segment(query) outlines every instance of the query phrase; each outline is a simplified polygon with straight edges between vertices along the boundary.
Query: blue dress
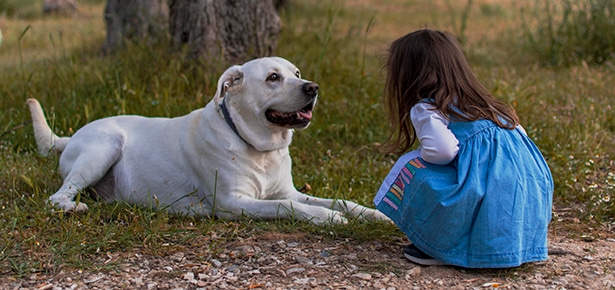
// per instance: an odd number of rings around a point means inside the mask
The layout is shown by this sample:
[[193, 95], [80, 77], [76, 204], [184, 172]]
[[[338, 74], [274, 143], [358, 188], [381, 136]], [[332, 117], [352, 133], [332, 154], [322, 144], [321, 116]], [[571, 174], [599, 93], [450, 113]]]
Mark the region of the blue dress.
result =
[[416, 150], [403, 155], [395, 164], [381, 186], [374, 201], [377, 208], [394, 221], [397, 225], [417, 247], [430, 256], [447, 264], [470, 268], [498, 268], [515, 267], [528, 262], [546, 260], [548, 255], [547, 242], [548, 223], [551, 219], [553, 181], [549, 168], [537, 147], [519, 128], [512, 130], [502, 129], [490, 120], [463, 122], [451, 120], [448, 127], [459, 141], [458, 155], [450, 164], [441, 166], [425, 162]]

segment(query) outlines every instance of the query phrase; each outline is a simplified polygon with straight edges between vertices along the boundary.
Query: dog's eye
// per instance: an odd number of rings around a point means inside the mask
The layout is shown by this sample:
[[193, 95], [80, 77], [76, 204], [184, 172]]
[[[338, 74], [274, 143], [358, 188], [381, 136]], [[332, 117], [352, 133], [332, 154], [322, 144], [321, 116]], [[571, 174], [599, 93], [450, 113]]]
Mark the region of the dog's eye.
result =
[[277, 73], [273, 73], [267, 77], [267, 81], [276, 81], [280, 78], [279, 77]]
[[300, 72], [298, 71], [297, 70], [295, 74], [296, 76], [296, 77], [300, 78], [301, 76]]

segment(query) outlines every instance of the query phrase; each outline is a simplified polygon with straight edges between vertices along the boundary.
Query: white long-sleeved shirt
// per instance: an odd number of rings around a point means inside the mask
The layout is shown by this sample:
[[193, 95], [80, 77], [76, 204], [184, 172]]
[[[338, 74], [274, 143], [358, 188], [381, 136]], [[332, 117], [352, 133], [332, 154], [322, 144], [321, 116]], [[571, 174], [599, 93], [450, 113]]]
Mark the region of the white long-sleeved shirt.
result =
[[420, 156], [427, 162], [439, 165], [445, 165], [453, 161], [458, 152], [458, 140], [448, 127], [449, 120], [442, 115], [439, 111], [433, 110], [435, 107], [428, 103], [420, 102], [411, 109], [411, 121], [415, 130], [419, 143]]

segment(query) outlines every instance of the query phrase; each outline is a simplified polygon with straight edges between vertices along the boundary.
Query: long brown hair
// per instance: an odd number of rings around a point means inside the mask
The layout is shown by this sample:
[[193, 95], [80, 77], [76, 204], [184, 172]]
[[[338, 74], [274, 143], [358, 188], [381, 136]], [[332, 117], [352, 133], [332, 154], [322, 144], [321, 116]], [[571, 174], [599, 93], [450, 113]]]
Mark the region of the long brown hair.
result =
[[391, 132], [381, 148], [382, 152], [400, 154], [406, 152], [414, 143], [417, 137], [410, 119], [410, 109], [423, 99], [427, 99], [445, 116], [459, 120], [472, 121], [483, 119], [488, 119], [496, 123], [499, 127], [512, 129], [519, 124], [519, 120], [512, 106], [494, 97], [477, 79], [465, 57], [460, 45], [452, 34], [426, 28], [409, 33], [390, 44], [388, 60], [383, 68], [387, 73], [384, 95], [384, 103], [391, 126]]

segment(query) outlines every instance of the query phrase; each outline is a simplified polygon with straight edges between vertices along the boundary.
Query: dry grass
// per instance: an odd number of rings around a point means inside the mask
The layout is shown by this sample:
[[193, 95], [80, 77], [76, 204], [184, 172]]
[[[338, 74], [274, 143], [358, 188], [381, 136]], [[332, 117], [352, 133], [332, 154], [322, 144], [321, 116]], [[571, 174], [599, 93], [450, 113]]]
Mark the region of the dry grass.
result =
[[2, 31], [4, 40], [0, 50], [0, 71], [8, 71], [17, 70], [23, 64], [27, 65], [32, 63], [61, 58], [71, 54], [69, 52], [101, 42], [105, 34], [105, 28], [102, 16], [101, 6], [82, 5], [77, 14], [70, 17], [52, 16], [30, 19], [8, 18], [0, 16], [0, 27]]

